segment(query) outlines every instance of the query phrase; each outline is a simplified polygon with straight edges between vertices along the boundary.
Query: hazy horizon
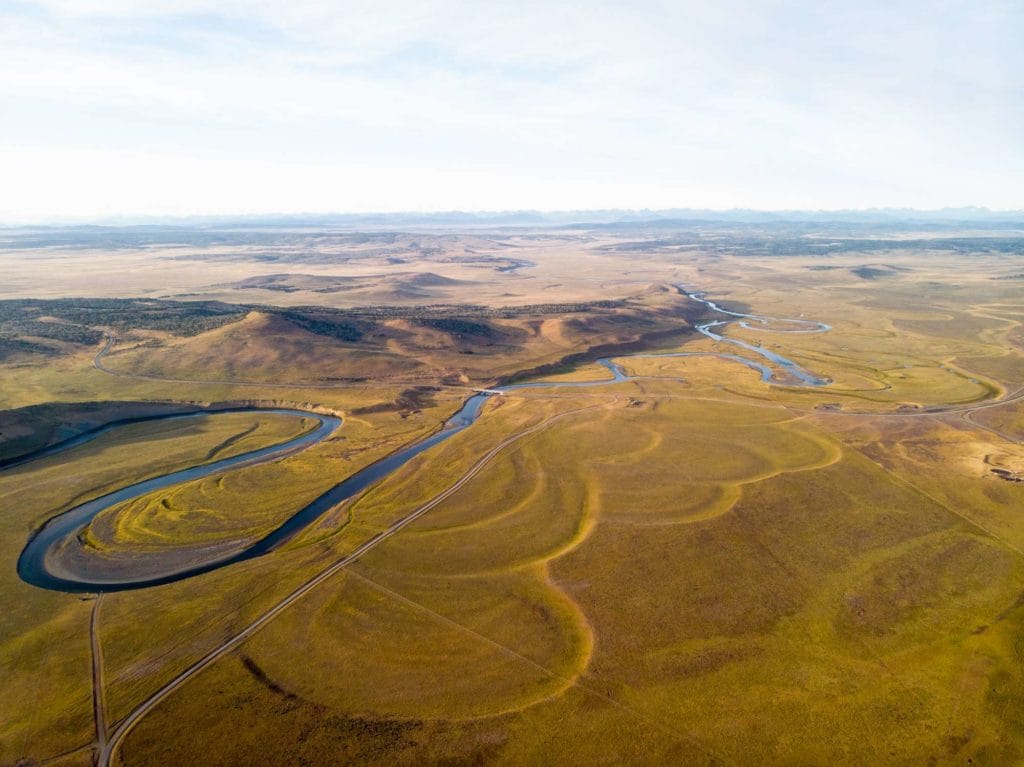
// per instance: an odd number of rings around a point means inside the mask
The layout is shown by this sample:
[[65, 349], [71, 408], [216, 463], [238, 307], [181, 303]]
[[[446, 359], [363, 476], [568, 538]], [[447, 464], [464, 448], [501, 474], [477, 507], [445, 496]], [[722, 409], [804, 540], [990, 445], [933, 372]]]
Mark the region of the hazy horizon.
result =
[[537, 225], [542, 226], [601, 224], [687, 223], [754, 224], [764, 223], [933, 224], [993, 225], [1024, 226], [1024, 209], [994, 210], [981, 205], [929, 209], [905, 208], [785, 209], [733, 208], [711, 209], [687, 208], [650, 209], [635, 208], [575, 209], [445, 210], [309, 211], [250, 213], [228, 212], [217, 214], [149, 214], [94, 216], [49, 216], [19, 220], [0, 220], [0, 228], [66, 227], [201, 226], [258, 225], [262, 226], [315, 225], [352, 225], [401, 226], [416, 223], [431, 226]]

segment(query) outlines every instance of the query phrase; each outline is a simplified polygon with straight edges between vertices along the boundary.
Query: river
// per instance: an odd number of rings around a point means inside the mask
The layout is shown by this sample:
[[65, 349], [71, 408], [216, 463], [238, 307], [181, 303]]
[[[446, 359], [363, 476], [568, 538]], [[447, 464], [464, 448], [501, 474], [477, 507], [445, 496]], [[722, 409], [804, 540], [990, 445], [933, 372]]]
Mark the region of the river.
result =
[[[265, 554], [287, 543], [328, 511], [396, 471], [418, 455], [471, 426], [480, 417], [485, 399], [521, 389], [605, 386], [641, 379], [629, 375], [610, 357], [596, 361], [610, 372], [611, 377], [590, 381], [556, 382], [530, 382], [507, 385], [472, 395], [438, 431], [352, 474], [303, 507], [272, 532], [237, 552], [159, 573], [113, 576], [99, 574], [76, 558], [77, 565], [60, 559], [61, 547], [78, 545], [74, 538], [99, 514], [113, 506], [139, 498], [145, 494], [231, 470], [282, 459], [313, 446], [332, 435], [343, 423], [338, 417], [288, 409], [239, 408], [127, 419], [21, 458], [10, 465], [20, 465], [68, 450], [122, 425], [141, 421], [176, 420], [213, 417], [220, 413], [252, 410], [318, 419], [315, 429], [284, 442], [207, 464], [191, 467], [135, 483], [81, 504], [48, 520], [28, 541], [18, 560], [18, 573], [25, 582], [43, 588], [66, 592], [109, 592], [150, 587], [178, 581]], [[748, 329], [787, 333], [825, 332], [830, 326], [811, 320], [774, 318], [728, 311], [699, 293], [677, 286], [680, 292], [717, 313], [737, 318], [716, 320], [697, 324], [697, 330], [712, 340], [737, 346], [779, 367], [802, 386], [822, 386], [830, 383], [775, 352], [714, 331], [735, 322]], [[738, 355], [715, 352], [670, 352], [623, 355], [617, 359], [663, 358], [697, 356], [713, 356], [736, 362], [758, 371], [765, 382], [777, 383], [774, 370], [767, 364]]]

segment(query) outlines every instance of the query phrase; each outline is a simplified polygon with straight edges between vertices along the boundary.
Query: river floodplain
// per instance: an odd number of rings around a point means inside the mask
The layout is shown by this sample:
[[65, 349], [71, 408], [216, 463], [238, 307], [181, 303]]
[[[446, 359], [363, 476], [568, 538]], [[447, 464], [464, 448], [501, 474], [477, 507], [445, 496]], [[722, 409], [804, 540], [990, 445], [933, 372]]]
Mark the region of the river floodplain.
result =
[[[214, 405], [243, 411], [122, 424], [62, 452], [1, 471], [0, 672], [0, 763], [50, 760], [65, 765], [278, 762], [397, 764], [650, 763], [1008, 763], [1024, 758], [1022, 655], [1024, 552], [1022, 417], [1024, 299], [1003, 254], [924, 255], [896, 246], [882, 258], [853, 250], [822, 257], [666, 250], [661, 237], [623, 261], [621, 237], [560, 234], [558, 249], [529, 251], [532, 267], [489, 275], [483, 288], [440, 282], [446, 300], [524, 291], [539, 305], [545, 282], [562, 298], [623, 300], [623, 305], [537, 309], [493, 318], [475, 309], [451, 323], [420, 315], [362, 322], [359, 341], [330, 334], [306, 316], [247, 309], [233, 322], [189, 335], [153, 328], [104, 328], [114, 339], [0, 361], [5, 408], [1, 432], [11, 456], [86, 433], [121, 413], [138, 417]], [[55, 515], [128, 484], [256, 451], [309, 433], [321, 412], [343, 421], [324, 439], [284, 458], [162, 487], [103, 511], [71, 536], [75, 545], [102, 558], [185, 557], [206, 547], [251, 547], [337, 483], [437, 433], [474, 396], [480, 418], [318, 514], [286, 541], [256, 556], [161, 586], [96, 594], [37, 588], [18, 578], [16, 564], [31, 535]], [[461, 265], [451, 279], [480, 276]]]

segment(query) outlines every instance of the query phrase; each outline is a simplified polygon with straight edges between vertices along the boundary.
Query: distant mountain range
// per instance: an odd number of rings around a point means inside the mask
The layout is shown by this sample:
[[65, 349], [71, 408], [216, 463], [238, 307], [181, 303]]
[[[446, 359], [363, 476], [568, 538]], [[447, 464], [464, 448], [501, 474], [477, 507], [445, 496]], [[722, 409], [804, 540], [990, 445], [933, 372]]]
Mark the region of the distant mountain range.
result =
[[[1005, 226], [1024, 227], [1024, 210], [995, 211], [982, 207], [960, 207], [929, 210], [905, 208], [887, 208], [828, 210], [788, 210], [772, 211], [748, 209], [719, 210], [684, 208], [653, 210], [610, 209], [596, 210], [537, 211], [533, 210], [363, 213], [311, 213], [283, 214], [114, 217], [91, 221], [56, 219], [44, 226], [84, 228], [158, 226], [229, 228], [330, 227], [354, 228], [435, 227], [553, 227], [578, 226], [627, 227], [638, 225], [653, 227], [698, 223], [747, 225], [788, 223], [807, 224], [839, 223], [876, 225], [913, 224]], [[38, 225], [10, 228], [43, 229]]]

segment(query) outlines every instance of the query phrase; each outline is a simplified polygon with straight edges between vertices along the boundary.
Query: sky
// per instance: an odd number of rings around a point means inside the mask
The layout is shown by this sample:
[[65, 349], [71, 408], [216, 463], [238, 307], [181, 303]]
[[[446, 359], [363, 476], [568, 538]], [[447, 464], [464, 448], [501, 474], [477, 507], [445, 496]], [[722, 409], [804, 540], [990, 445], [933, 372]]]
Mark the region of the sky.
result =
[[0, 0], [0, 223], [126, 216], [259, 213], [630, 208], [807, 209], [974, 206], [1024, 209], [1024, 3], [1019, 0], [692, 0], [611, 2], [452, 1], [172, 0]]

